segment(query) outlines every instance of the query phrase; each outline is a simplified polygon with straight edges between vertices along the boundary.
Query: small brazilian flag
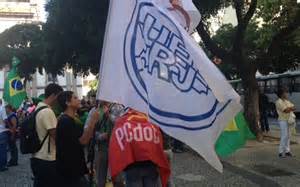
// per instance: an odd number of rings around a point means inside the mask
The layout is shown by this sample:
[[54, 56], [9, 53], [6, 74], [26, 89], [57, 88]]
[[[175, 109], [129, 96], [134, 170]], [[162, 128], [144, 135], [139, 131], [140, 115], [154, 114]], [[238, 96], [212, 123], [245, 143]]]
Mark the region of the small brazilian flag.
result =
[[215, 145], [215, 148], [218, 155], [222, 157], [226, 157], [230, 155], [236, 151], [238, 149], [243, 147], [249, 139], [255, 139], [255, 137], [249, 129], [246, 121], [242, 112], [240, 112], [228, 125], [218, 139]]
[[18, 76], [17, 67], [20, 63], [20, 61], [18, 58], [14, 57], [13, 56], [12, 63], [12, 67], [5, 81], [4, 86], [4, 93], [3, 98], [7, 103], [11, 105], [16, 109], [18, 109], [22, 103], [26, 96], [26, 92], [24, 88], [23, 84], [19, 75]]

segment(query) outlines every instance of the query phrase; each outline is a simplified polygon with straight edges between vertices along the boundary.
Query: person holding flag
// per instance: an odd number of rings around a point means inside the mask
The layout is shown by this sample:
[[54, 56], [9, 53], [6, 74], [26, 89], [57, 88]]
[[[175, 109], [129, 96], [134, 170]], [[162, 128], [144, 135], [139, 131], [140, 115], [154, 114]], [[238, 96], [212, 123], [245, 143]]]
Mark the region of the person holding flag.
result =
[[170, 174], [170, 166], [163, 149], [163, 139], [159, 127], [149, 122], [146, 115], [135, 110], [129, 109], [124, 115], [117, 119], [111, 137], [109, 148], [109, 167], [113, 181], [121, 172], [125, 172], [126, 187], [159, 187], [161, 186], [166, 187]]
[[[94, 139], [94, 141], [91, 141], [90, 144], [89, 149], [93, 150], [89, 150], [89, 154], [95, 154], [95, 144], [99, 145], [98, 146], [98, 157], [96, 160], [97, 186], [100, 187], [105, 187], [107, 181], [108, 165], [108, 148], [111, 132], [113, 128], [113, 124], [109, 117], [110, 108], [112, 104], [105, 102], [96, 101], [96, 106], [91, 109], [88, 115], [84, 128], [86, 129], [90, 123], [90, 121], [94, 112], [98, 110], [99, 114], [99, 120], [95, 128]], [[88, 158], [88, 162], [94, 163], [94, 155], [90, 155], [90, 161], [89, 159], [89, 155]], [[95, 167], [92, 163], [91, 167]]]
[[20, 77], [18, 73], [18, 66], [21, 62], [20, 61], [17, 57], [13, 57], [12, 60], [12, 66], [10, 71], [9, 72], [4, 84], [4, 92], [3, 99], [14, 108], [19, 108], [26, 96], [27, 95]]

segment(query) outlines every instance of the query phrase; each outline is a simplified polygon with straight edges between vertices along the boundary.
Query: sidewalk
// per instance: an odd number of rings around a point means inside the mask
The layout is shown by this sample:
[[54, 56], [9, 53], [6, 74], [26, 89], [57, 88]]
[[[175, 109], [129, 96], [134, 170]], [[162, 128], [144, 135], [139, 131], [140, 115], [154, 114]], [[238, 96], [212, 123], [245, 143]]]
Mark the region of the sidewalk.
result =
[[[270, 132], [266, 134], [264, 134], [265, 139], [267, 139], [267, 140], [271, 138], [271, 139], [278, 140], [279, 142], [280, 138], [280, 128], [276, 119], [274, 119], [270, 118], [269, 120], [270, 128]], [[300, 120], [296, 121], [298, 122], [296, 126], [296, 134], [292, 133], [291, 142], [291, 143], [298, 144], [300, 143], [300, 128], [299, 130], [300, 124]]]

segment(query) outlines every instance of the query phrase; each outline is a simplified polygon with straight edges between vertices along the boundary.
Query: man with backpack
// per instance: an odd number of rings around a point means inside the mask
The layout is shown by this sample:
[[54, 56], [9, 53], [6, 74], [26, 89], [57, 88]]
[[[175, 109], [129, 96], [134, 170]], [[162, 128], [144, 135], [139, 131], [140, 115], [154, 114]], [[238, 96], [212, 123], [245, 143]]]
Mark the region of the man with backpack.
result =
[[39, 150], [35, 153], [32, 154], [31, 163], [31, 167], [34, 177], [34, 187], [52, 187], [57, 186], [56, 163], [56, 152], [55, 137], [56, 133], [57, 119], [51, 107], [55, 105], [57, 101], [57, 96], [63, 91], [62, 87], [56, 84], [49, 84], [45, 89], [45, 100], [39, 103], [36, 109], [35, 120], [35, 126], [38, 137], [41, 143]]

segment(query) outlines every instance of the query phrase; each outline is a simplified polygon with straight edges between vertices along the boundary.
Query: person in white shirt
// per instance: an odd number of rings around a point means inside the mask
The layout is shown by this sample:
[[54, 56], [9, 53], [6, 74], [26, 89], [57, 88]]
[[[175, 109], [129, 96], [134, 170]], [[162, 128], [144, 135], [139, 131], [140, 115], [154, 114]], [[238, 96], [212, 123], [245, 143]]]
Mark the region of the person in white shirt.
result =
[[38, 112], [36, 116], [36, 130], [40, 140], [42, 142], [44, 138], [46, 138], [40, 150], [32, 155], [31, 162], [31, 166], [32, 172], [34, 176], [34, 187], [52, 187], [57, 186], [58, 178], [56, 170], [56, 148], [55, 141], [57, 121], [55, 114], [51, 108], [55, 103], [56, 105], [58, 95], [63, 91], [62, 87], [56, 84], [49, 84], [45, 89], [45, 100], [37, 105], [37, 110], [41, 107], [46, 107]]
[[1, 98], [0, 100], [0, 172], [8, 170], [7, 165], [7, 155], [8, 137], [8, 133], [9, 129], [7, 128], [6, 127], [6, 121], [7, 117], [6, 112], [4, 107], [3, 106]]
[[291, 103], [288, 99], [288, 90], [284, 88], [282, 88], [278, 90], [278, 99], [276, 102], [276, 108], [278, 115], [278, 120], [280, 127], [280, 137], [279, 156], [281, 158], [287, 156], [291, 157], [293, 155], [290, 151], [290, 141], [291, 131], [290, 127], [294, 124], [290, 124], [289, 121], [290, 116], [292, 115], [294, 116], [295, 107], [293, 103]]

